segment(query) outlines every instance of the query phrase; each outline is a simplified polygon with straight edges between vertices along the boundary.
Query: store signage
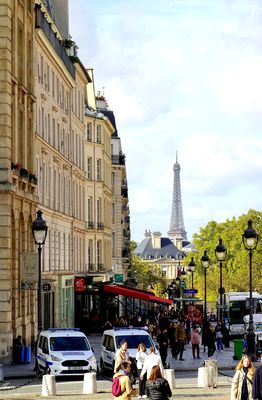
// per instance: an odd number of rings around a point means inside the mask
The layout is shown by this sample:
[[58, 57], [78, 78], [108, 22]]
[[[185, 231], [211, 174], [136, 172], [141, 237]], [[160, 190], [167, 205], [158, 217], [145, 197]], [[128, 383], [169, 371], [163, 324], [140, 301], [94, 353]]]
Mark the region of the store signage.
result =
[[75, 292], [84, 292], [85, 290], [85, 278], [75, 278]]

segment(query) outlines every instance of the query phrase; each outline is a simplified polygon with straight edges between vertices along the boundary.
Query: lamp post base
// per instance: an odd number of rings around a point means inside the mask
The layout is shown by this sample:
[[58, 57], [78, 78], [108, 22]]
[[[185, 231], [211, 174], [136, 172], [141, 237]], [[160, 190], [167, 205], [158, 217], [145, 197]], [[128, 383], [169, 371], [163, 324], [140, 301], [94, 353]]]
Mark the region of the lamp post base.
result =
[[252, 331], [248, 331], [246, 336], [247, 346], [247, 353], [251, 358], [252, 361], [255, 361], [256, 359], [256, 350], [255, 339], [255, 335], [254, 331], [250, 330]]

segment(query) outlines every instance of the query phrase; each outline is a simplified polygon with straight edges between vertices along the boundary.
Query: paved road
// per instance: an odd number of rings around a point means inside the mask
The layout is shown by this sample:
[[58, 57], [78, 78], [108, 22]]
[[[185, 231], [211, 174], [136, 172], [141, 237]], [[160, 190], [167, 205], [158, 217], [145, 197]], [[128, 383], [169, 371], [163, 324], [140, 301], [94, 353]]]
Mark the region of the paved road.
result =
[[[212, 399], [221, 398], [225, 399], [229, 398], [230, 387], [233, 371], [226, 371], [225, 374], [219, 374], [219, 380], [217, 389], [197, 388], [197, 371], [192, 372], [177, 372], [175, 375], [176, 387], [173, 391], [175, 398], [186, 399], [190, 398], [199, 399], [203, 399], [204, 396]], [[112, 399], [111, 390], [111, 377], [99, 377], [97, 384], [97, 394], [89, 395], [83, 395], [83, 381], [79, 379], [77, 380], [57, 380], [56, 384], [57, 396], [61, 399], [76, 399], [80, 400], [85, 399]], [[42, 383], [40, 379], [35, 379], [31, 382], [24, 380], [19, 380], [7, 381], [0, 387], [0, 399], [24, 399], [28, 400], [40, 398], [38, 397], [41, 396]]]

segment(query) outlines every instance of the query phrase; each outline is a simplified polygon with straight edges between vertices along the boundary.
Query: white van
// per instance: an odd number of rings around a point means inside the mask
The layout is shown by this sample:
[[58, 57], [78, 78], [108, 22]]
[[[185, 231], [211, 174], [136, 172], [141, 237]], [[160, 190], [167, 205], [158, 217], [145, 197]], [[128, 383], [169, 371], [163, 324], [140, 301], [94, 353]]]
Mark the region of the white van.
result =
[[123, 339], [127, 340], [128, 347], [127, 349], [132, 360], [133, 358], [133, 364], [136, 365], [135, 358], [138, 346], [140, 343], [144, 343], [149, 355], [149, 350], [152, 345], [156, 348], [155, 344], [152, 338], [147, 331], [142, 328], [114, 328], [109, 330], [104, 330], [101, 342], [101, 352], [100, 365], [101, 373], [105, 373], [107, 370], [114, 371], [115, 356], [116, 352], [120, 347], [120, 344]]
[[97, 371], [97, 362], [87, 337], [77, 328], [70, 328], [61, 329], [51, 328], [45, 331], [41, 331], [37, 343], [36, 366], [38, 375], [49, 374], [60, 376], [85, 374], [86, 372]]

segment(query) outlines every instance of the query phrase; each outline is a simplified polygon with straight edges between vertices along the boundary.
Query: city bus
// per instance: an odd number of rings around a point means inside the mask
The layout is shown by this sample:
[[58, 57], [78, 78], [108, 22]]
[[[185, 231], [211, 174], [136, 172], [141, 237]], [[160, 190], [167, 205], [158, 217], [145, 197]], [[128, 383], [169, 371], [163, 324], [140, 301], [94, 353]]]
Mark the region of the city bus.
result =
[[[249, 292], [229, 292], [224, 294], [224, 316], [226, 321], [227, 319], [229, 326], [229, 332], [230, 338], [243, 336], [245, 329], [244, 323], [243, 319], [249, 312], [250, 295]], [[258, 314], [262, 312], [262, 295], [257, 292], [252, 292], [253, 304], [253, 314]]]

